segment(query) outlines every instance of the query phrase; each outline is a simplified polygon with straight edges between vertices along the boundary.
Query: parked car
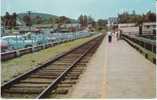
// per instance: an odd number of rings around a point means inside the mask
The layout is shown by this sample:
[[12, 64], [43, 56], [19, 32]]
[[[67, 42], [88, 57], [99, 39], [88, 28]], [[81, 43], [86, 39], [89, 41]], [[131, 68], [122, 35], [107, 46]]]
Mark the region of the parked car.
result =
[[42, 33], [29, 33], [31, 32], [28, 33], [24, 35], [26, 41], [27, 40], [33, 40], [33, 45], [38, 45], [48, 43], [48, 36]]
[[34, 45], [33, 44], [36, 42], [34, 40], [30, 40], [25, 38], [22, 36], [17, 35], [14, 35], [10, 36], [6, 36], [2, 37], [3, 42], [4, 41], [7, 41], [8, 45], [9, 43], [9, 48], [13, 49], [17, 49], [30, 47]]
[[55, 42], [57, 38], [52, 36], [50, 37], [49, 35], [48, 40], [50, 42]]
[[9, 45], [7, 41], [5, 40], [0, 39], [0, 46], [1, 52], [4, 52], [8, 50], [9, 49]]

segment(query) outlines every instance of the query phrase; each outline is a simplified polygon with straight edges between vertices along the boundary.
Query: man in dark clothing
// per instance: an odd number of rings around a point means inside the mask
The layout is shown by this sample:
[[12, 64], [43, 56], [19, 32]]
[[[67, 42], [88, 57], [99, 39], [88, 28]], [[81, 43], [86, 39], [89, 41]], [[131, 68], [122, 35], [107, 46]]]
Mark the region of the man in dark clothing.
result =
[[112, 42], [112, 33], [110, 32], [108, 32], [108, 41], [109, 43]]

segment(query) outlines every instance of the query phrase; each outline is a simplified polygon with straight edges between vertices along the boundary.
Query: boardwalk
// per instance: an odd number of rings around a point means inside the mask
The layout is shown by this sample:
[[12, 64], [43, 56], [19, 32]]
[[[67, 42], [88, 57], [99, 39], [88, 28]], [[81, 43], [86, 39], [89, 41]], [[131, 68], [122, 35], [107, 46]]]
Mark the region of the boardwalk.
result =
[[155, 97], [155, 70], [155, 65], [153, 64], [142, 56], [142, 55], [133, 48], [123, 41], [118, 41], [118, 42], [114, 39], [113, 43], [109, 44], [106, 43], [106, 50], [108, 50], [106, 70], [107, 74], [106, 73], [107, 85], [107, 97], [127, 98], [129, 97], [134, 98], [151, 98]]
[[71, 95], [72, 97], [83, 98], [87, 97], [92, 98], [154, 98], [156, 93], [155, 92], [155, 65], [146, 59], [143, 56], [130, 46], [124, 41], [122, 40], [118, 41], [114, 38], [113, 42], [109, 44], [106, 39], [105, 39], [95, 55], [93, 57], [86, 72], [82, 77], [80, 81], [76, 86], [72, 94]]

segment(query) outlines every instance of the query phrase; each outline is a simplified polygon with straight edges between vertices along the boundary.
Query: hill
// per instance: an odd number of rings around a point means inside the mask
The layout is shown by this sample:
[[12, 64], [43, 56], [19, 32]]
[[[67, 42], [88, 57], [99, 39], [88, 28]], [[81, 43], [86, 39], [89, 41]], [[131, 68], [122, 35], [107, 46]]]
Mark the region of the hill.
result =
[[[50, 18], [54, 20], [58, 18], [59, 16], [54, 15], [50, 14], [42, 13], [31, 12], [31, 17], [33, 20], [33, 24], [36, 24], [36, 20], [34, 19], [38, 16], [41, 17], [43, 25], [44, 24], [50, 23], [49, 22], [49, 20]], [[27, 13], [21, 13], [17, 14], [17, 15], [20, 20], [23, 20], [23, 17], [29, 14]], [[70, 18], [69, 18], [72, 23], [76, 23], [77, 21], [77, 20]]]
[[[48, 14], [42, 13], [38, 13], [32, 12], [31, 15], [32, 18], [34, 18], [38, 16], [42, 17], [44, 19], [48, 19], [54, 17], [52, 18], [57, 18], [59, 16]], [[27, 13], [20, 13], [18, 14], [17, 14], [19, 18], [23, 18], [25, 16], [29, 14]]]

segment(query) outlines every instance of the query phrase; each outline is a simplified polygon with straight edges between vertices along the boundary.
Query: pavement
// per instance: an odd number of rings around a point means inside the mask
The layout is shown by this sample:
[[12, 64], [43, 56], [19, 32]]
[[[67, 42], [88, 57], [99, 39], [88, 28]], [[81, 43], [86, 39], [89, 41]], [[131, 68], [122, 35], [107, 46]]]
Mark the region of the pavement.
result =
[[155, 98], [156, 94], [156, 72], [155, 65], [149, 61], [147, 59], [128, 44], [125, 41], [121, 40], [117, 41], [115, 37], [113, 39], [112, 43], [108, 43], [107, 38], [108, 37], [106, 37], [100, 46], [97, 51], [93, 56], [88, 65], [87, 69], [81, 77], [79, 82], [76, 85], [73, 90], [71, 94], [71, 98]]
[[97, 50], [97, 51], [93, 56], [89, 62], [87, 66], [87, 68], [83, 75], [81, 77], [79, 81], [79, 83], [77, 83], [72, 92], [71, 97], [72, 98], [99, 98], [103, 95], [101, 94], [105, 94], [105, 90], [106, 90], [105, 88], [106, 84], [104, 80], [106, 80], [105, 77], [106, 76], [104, 72], [105, 72], [106, 69], [104, 65], [105, 65], [104, 59], [106, 59], [105, 56], [105, 51], [104, 53], [105, 47], [103, 44], [105, 44], [105, 40], [103, 40], [102, 44], [100, 46]]
[[123, 40], [117, 41], [114, 37], [113, 41], [110, 44], [106, 42], [107, 57], [106, 71], [107, 91], [106, 97], [109, 98], [155, 98], [156, 94], [156, 81], [155, 83], [156, 77], [156, 66], [148, 60], [142, 55], [124, 41]]

